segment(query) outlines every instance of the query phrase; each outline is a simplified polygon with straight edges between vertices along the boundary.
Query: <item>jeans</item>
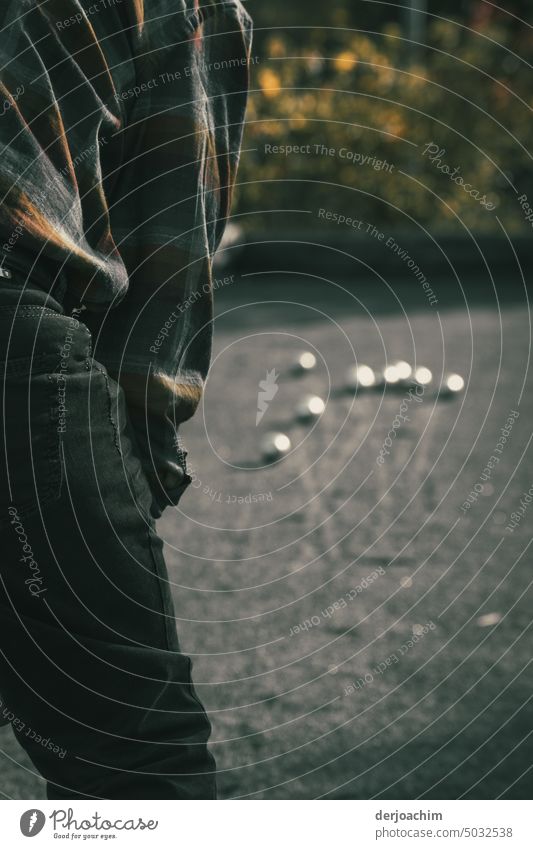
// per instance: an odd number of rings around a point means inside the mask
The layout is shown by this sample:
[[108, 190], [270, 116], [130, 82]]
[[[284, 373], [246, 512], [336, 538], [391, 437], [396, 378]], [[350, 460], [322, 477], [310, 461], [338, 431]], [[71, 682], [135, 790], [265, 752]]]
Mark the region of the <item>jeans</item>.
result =
[[175, 615], [162, 548], [150, 510], [152, 496], [141, 462], [121, 388], [91, 355], [91, 333], [78, 314], [68, 315], [60, 303], [37, 286], [26, 286], [1, 280], [0, 285], [0, 368], [2, 376], [2, 444], [0, 452], [0, 688], [2, 713], [10, 719], [13, 731], [46, 782], [48, 799], [216, 799], [215, 762], [207, 747], [211, 726], [192, 683], [190, 658], [181, 652], [175, 625]]

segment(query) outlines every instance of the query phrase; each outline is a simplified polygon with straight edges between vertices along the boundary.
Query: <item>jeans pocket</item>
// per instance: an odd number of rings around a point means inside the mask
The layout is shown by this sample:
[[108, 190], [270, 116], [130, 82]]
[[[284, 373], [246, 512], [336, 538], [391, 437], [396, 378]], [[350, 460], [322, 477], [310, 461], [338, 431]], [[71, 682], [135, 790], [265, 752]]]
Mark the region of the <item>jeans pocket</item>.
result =
[[0, 526], [11, 520], [8, 508], [14, 508], [21, 518], [28, 517], [39, 512], [42, 506], [60, 497], [62, 484], [61, 433], [64, 402], [61, 385], [52, 379], [50, 372], [52, 363], [41, 357], [37, 365], [35, 359], [27, 358], [23, 360], [14, 359], [0, 364], [3, 376], [2, 434], [0, 440]]
[[62, 316], [47, 307], [30, 304], [9, 305], [1, 304], [0, 309], [0, 369], [2, 396], [0, 448], [0, 527], [11, 521], [14, 514], [22, 519], [38, 514], [43, 506], [60, 498], [63, 478], [62, 447], [62, 425], [65, 413], [64, 386], [54, 378], [53, 373], [57, 370], [63, 336]]
[[76, 406], [69, 389], [73, 374], [87, 373], [92, 341], [89, 329], [75, 317], [35, 303], [11, 304], [0, 303], [0, 372], [2, 384], [2, 400], [0, 448], [0, 525], [5, 522], [6, 506], [13, 506], [21, 517], [40, 513], [42, 506], [60, 499], [64, 488], [65, 470], [65, 453], [70, 422]]
[[92, 393], [106, 399], [106, 411], [102, 410], [102, 416], [107, 422], [114, 449], [122, 461], [122, 471], [128, 483], [128, 487], [136, 502], [137, 507], [148, 525], [153, 525], [154, 518], [151, 509], [153, 498], [151, 485], [142, 462], [142, 453], [139, 448], [138, 438], [131, 421], [123, 388], [108, 372], [103, 364], [91, 357], [91, 379], [94, 385]]

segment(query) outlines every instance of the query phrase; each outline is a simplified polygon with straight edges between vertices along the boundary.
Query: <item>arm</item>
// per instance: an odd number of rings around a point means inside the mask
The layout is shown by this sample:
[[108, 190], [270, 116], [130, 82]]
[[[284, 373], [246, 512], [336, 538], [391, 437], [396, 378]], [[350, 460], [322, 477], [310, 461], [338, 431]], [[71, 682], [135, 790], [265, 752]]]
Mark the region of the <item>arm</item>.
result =
[[122, 302], [101, 320], [94, 353], [122, 385], [145, 472], [151, 484], [158, 515], [167, 503], [177, 503], [190, 478], [186, 475], [185, 452], [179, 442], [179, 425], [194, 414], [201, 397], [210, 361], [212, 325], [212, 259], [221, 238], [229, 211], [239, 156], [248, 83], [248, 65], [251, 37], [251, 21], [239, 2], [207, 5], [185, 17], [174, 14], [147, 21], [138, 39], [137, 83], [143, 91], [128, 105], [121, 175], [110, 199], [113, 234], [129, 274], [129, 290]]

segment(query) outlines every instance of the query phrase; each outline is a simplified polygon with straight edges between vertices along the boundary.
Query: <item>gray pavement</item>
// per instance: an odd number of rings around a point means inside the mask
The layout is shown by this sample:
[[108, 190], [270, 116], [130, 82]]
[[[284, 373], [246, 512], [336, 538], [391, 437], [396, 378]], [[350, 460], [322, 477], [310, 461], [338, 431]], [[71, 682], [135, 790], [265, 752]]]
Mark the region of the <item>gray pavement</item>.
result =
[[[533, 481], [528, 313], [519, 305], [450, 304], [432, 309], [419, 295], [389, 310], [361, 287], [356, 304], [350, 295], [308, 297], [304, 282], [284, 288], [279, 282], [271, 289], [264, 284], [220, 295], [213, 366], [201, 411], [183, 430], [196, 480], [178, 509], [168, 511], [161, 522], [183, 649], [193, 657], [197, 688], [211, 715], [221, 797], [257, 798], [529, 798], [532, 784], [531, 565], [530, 543], [533, 502], [512, 532], [505, 529]], [[355, 396], [342, 392], [345, 373], [353, 359], [375, 366], [400, 357], [430, 367], [439, 383], [442, 372], [460, 372], [468, 383], [464, 394], [446, 403], [428, 389], [422, 401], [406, 400], [406, 390]], [[1, 729], [1, 791], [6, 798], [44, 798], [43, 785], [8, 729]], [[273, 428], [289, 434], [293, 452], [279, 464], [263, 467], [258, 447], [263, 434]], [[312, 426], [294, 424], [293, 407], [309, 391], [327, 400], [325, 415]], [[258, 384], [272, 368], [279, 372], [279, 390], [256, 428]], [[287, 370], [297, 351], [315, 349], [320, 363], [313, 373], [297, 380]], [[401, 407], [405, 416], [381, 465], [376, 461]], [[499, 458], [468, 509], [460, 509], [484, 473], [491, 455]], [[519, 413], [498, 456], [494, 453], [512, 410]], [[291, 303], [285, 305], [265, 303], [273, 290]]]

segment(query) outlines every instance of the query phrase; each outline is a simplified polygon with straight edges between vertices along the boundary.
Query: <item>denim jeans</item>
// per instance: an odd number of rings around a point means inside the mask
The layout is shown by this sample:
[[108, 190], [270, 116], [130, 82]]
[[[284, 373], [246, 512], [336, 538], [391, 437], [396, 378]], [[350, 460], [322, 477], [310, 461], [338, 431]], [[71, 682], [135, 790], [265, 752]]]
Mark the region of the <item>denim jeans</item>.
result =
[[152, 495], [142, 468], [121, 388], [91, 355], [91, 332], [79, 317], [73, 317], [42, 289], [1, 280], [0, 285], [0, 367], [2, 375], [2, 445], [0, 453], [0, 687], [2, 713], [10, 718], [13, 731], [47, 784], [48, 799], [216, 799], [215, 762], [207, 747], [211, 726], [191, 682], [191, 659], [181, 652], [175, 625], [175, 614], [162, 548], [150, 510]]

